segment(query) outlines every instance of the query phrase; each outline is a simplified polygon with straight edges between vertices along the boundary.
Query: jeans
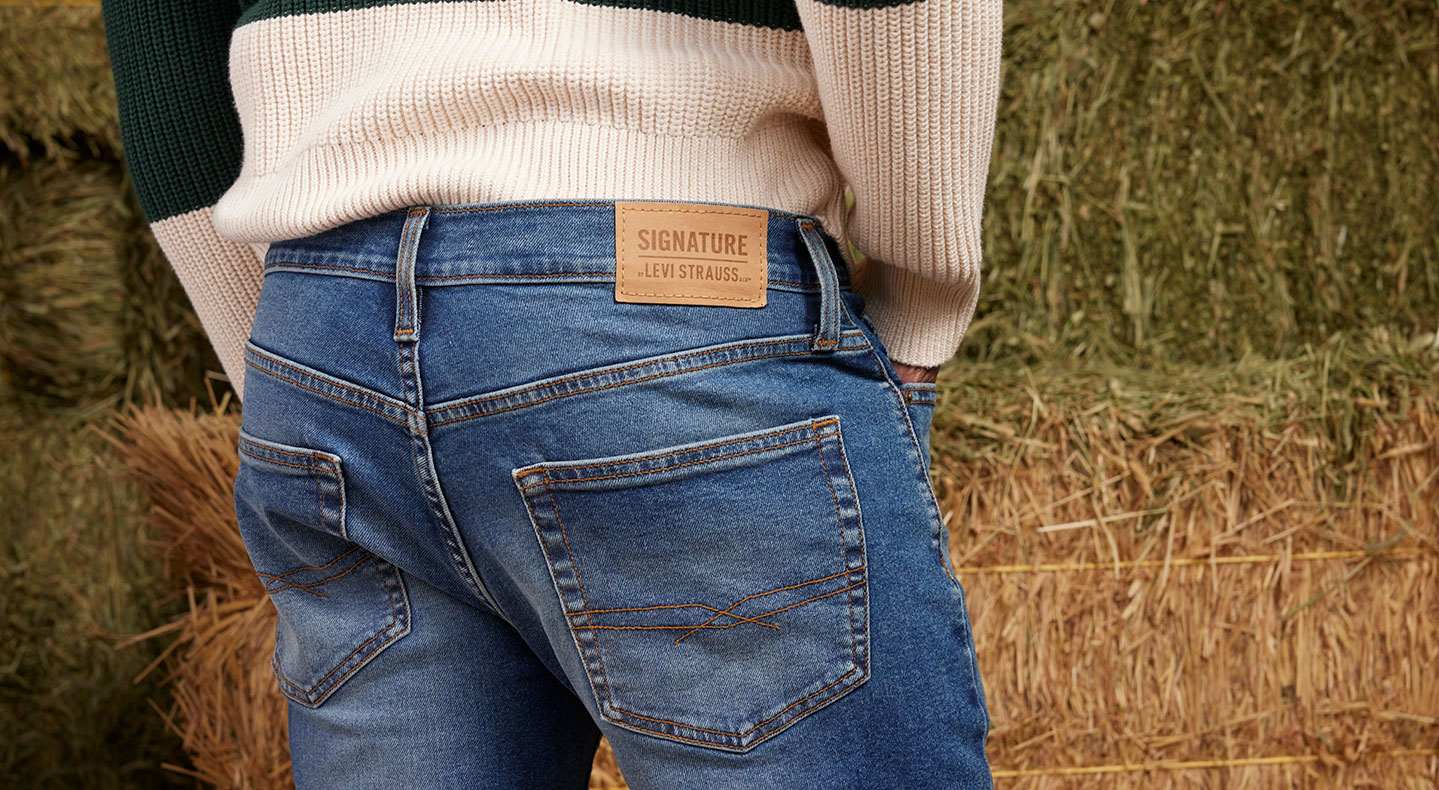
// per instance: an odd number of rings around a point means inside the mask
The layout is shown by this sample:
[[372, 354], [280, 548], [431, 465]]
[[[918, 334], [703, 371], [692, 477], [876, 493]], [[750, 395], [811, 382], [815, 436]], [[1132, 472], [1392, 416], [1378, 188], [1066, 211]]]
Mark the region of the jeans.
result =
[[568, 200], [421, 207], [392, 211], [269, 248], [255, 321], [245, 349], [247, 368], [234, 503], [249, 556], [278, 613], [272, 669], [288, 702], [293, 771], [299, 788], [415, 787], [584, 788], [599, 736], [607, 736], [631, 788], [990, 788], [987, 713], [963, 589], [950, 567], [946, 529], [927, 475], [935, 385], [901, 383], [854, 290], [837, 241], [812, 216], [768, 209], [763, 233], [768, 277], [763, 308], [617, 301], [614, 201]]

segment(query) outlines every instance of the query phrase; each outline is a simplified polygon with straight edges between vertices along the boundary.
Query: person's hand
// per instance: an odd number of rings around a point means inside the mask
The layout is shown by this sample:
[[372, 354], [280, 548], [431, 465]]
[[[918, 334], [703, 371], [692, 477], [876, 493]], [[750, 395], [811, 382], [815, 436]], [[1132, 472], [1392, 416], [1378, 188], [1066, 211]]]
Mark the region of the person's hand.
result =
[[893, 365], [901, 380], [908, 383], [913, 382], [927, 382], [932, 383], [937, 381], [938, 366], [925, 368], [894, 362]]

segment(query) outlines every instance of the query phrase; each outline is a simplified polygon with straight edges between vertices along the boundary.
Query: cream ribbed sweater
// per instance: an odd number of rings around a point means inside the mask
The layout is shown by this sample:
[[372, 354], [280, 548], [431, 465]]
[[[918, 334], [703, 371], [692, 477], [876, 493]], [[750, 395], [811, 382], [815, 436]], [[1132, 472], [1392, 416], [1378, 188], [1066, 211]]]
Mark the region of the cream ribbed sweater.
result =
[[[156, 236], [183, 283], [238, 393], [244, 394], [240, 350], [250, 331], [265, 246], [384, 211], [416, 204], [562, 198], [696, 200], [748, 204], [813, 214], [839, 239], [851, 241], [867, 260], [851, 261], [877, 331], [895, 361], [928, 367], [952, 357], [973, 316], [980, 282], [980, 225], [998, 93], [1001, 27], [1001, 0], [616, 0], [259, 0], [234, 19], [177, 20], [172, 3], [106, 0], [106, 19], [130, 167]], [[855, 193], [852, 214], [844, 215], [845, 184]]]

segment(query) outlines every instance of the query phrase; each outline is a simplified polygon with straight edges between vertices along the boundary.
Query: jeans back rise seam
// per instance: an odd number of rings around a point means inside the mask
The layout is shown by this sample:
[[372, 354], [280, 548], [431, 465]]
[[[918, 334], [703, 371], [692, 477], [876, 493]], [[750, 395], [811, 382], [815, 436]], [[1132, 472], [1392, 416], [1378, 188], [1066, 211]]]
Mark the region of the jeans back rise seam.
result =
[[407, 420], [416, 473], [433, 515], [442, 530], [452, 565], [466, 586], [484, 607], [508, 622], [508, 618], [479, 575], [464, 543], [440, 485], [430, 444], [418, 344], [421, 326], [419, 288], [415, 276], [415, 263], [420, 237], [429, 217], [430, 208], [420, 207], [409, 211], [400, 237], [396, 259], [396, 309], [394, 335], [398, 348], [397, 358], [404, 402], [408, 405]]

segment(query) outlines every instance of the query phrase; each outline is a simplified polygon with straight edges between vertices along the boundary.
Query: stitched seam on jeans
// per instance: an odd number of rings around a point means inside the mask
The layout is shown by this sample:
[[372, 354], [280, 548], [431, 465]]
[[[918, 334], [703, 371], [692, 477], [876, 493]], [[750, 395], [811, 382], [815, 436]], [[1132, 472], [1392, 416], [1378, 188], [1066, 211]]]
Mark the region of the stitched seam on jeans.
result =
[[[272, 363], [291, 370], [309, 379], [354, 392], [363, 397], [381, 400], [371, 393], [363, 389], [343, 383], [332, 378], [318, 376], [279, 359], [265, 352], [261, 351], [251, 343], [245, 350]], [[398, 419], [370, 407], [362, 405], [319, 390], [314, 391], [343, 402], [369, 409], [390, 419], [398, 421]], [[417, 413], [404, 404], [382, 401], [387, 405], [413, 415]], [[249, 364], [278, 378], [292, 381], [251, 361], [247, 360]]]
[[297, 386], [333, 400], [370, 411], [380, 416], [395, 422], [401, 422], [399, 419], [369, 406], [343, 398], [310, 386], [272, 371], [250, 360], [246, 360], [247, 364], [259, 371], [281, 380], [289, 382]]
[[[302, 583], [287, 579], [278, 579], [286, 582], [286, 586], [270, 589], [267, 581], [266, 592], [275, 593], [294, 588], [302, 589], [320, 597], [325, 597], [324, 593], [317, 592], [312, 588], [320, 586], [343, 577], [356, 569], [374, 554], [368, 553], [346, 570], [321, 580], [307, 583]], [[258, 573], [262, 577], [270, 576], [268, 574]], [[272, 582], [278, 577], [270, 577]]]
[[817, 428], [835, 424], [838, 420], [828, 419], [817, 423], [808, 422], [791, 427], [735, 438], [721, 440], [705, 444], [662, 451], [621, 461], [603, 461], [594, 463], [572, 464], [544, 467], [549, 471], [595, 468], [649, 460], [727, 445], [765, 439], [783, 434], [807, 429], [812, 427]]
[[[307, 566], [284, 572], [284, 573], [272, 576], [272, 578], [279, 579], [284, 579], [289, 576], [299, 572], [310, 570], [323, 570], [331, 567], [347, 556], [362, 548], [356, 544], [325, 565], [319, 566]], [[262, 574], [267, 576], [270, 574]]]
[[244, 454], [266, 462], [291, 467], [324, 472], [333, 474], [332, 470], [328, 468], [319, 466], [298, 464], [278, 460], [254, 453], [244, 448], [239, 448], [239, 451]]
[[[657, 473], [690, 466], [714, 462], [721, 460], [756, 453], [774, 450], [805, 443], [812, 440], [808, 439], [799, 440], [732, 453], [708, 457], [696, 460], [658, 468], [633, 472], [575, 478], [560, 478], [552, 482], [570, 483], [631, 477]], [[549, 485], [551, 481], [547, 478], [542, 482], [522, 486], [522, 490], [543, 485]], [[826, 433], [821, 436], [830, 436], [834, 433]]]
[[[835, 438], [840, 450], [840, 464], [845, 472], [852, 503], [856, 511], [855, 524], [859, 541], [858, 545], [862, 562], [855, 570], [863, 572], [862, 584], [866, 585], [864, 593], [864, 606], [866, 637], [866, 643], [869, 637], [869, 590], [867, 586], [868, 578], [868, 557], [865, 550], [865, 541], [862, 512], [858, 499], [858, 494], [847, 456], [843, 447], [843, 436]], [[853, 625], [854, 602], [851, 596], [849, 601], [852, 627], [851, 635], [852, 653], [858, 666], [857, 649], [853, 642], [856, 631]], [[869, 663], [868, 645], [866, 644], [865, 674], [867, 675]]]
[[437, 412], [510, 397], [582, 379], [623, 372], [629, 370], [699, 356], [718, 354], [736, 349], [802, 343], [804, 340], [791, 338], [784, 340], [769, 340], [742, 342], [701, 351], [688, 352], [604, 369], [582, 372], [551, 381], [543, 382], [521, 389], [492, 395], [482, 396], [446, 405]]
[[731, 628], [749, 622], [778, 629], [779, 627], [772, 624], [761, 622], [760, 619], [850, 590], [863, 584], [862, 581], [766, 612], [747, 617], [732, 614], [726, 610], [722, 614], [729, 614], [733, 617], [740, 617], [739, 621], [722, 625], [711, 625], [707, 624], [695, 625], [691, 624], [668, 626], [615, 626], [599, 625], [583, 626], [590, 628], [600, 628], [618, 630], [668, 630], [691, 629], [720, 629]]
[[[837, 523], [840, 531], [841, 567], [847, 569], [847, 554], [844, 536], [844, 520], [841, 514], [837, 498], [823, 454], [821, 436], [817, 435], [815, 441], [822, 472], [830, 491], [834, 505]], [[851, 596], [848, 601], [848, 614], [851, 627], [850, 641], [851, 645], [851, 659], [858, 666], [857, 650], [854, 639], [855, 626], [854, 621], [854, 604]], [[823, 436], [836, 435], [837, 431]], [[848, 589], [859, 585], [851, 585]]]
[[241, 436], [240, 441], [266, 451], [304, 458], [313, 458], [317, 460], [333, 463], [333, 460], [317, 450], [313, 450], [307, 453], [302, 453], [280, 449], [257, 441], [251, 440]]
[[[579, 272], [529, 273], [506, 273], [486, 272], [458, 275], [438, 275], [418, 276], [414, 279], [418, 282], [461, 279], [508, 278], [532, 278], [589, 277], [614, 277], [614, 271], [584, 271]], [[321, 264], [303, 263], [295, 261], [274, 261], [261, 268], [265, 273], [285, 267], [349, 271], [371, 274], [392, 279], [394, 275], [384, 270]], [[815, 288], [819, 284], [807, 282], [784, 280], [769, 278], [767, 284]]]
[[[617, 382], [601, 386], [557, 394], [526, 402], [500, 408], [431, 423], [432, 427], [486, 416], [490, 416], [518, 409], [531, 407], [552, 400], [599, 391], [621, 386], [626, 386], [675, 375], [693, 372], [719, 366], [776, 357], [803, 355], [811, 353], [807, 350], [743, 357], [738, 359], [726, 360], [685, 369]], [[850, 350], [863, 350], [871, 347], [867, 345]], [[444, 410], [452, 408], [447, 406]]]
[[[734, 733], [697, 727], [667, 720], [646, 716], [616, 707], [614, 709], [630, 716], [655, 722], [669, 724], [685, 729], [741, 738], [782, 715], [791, 708], [823, 692], [860, 669], [856, 666], [827, 685], [792, 703], [774, 715], [741, 733]], [[711, 743], [707, 741], [696, 740], [700, 743]]]
[[[820, 579], [780, 588], [763, 593], [748, 595], [736, 601], [724, 610], [718, 612], [702, 623], [693, 629], [705, 628], [721, 615], [728, 615], [736, 618], [732, 610], [750, 600], [777, 592], [795, 588], [819, 581], [825, 581], [847, 572], [843, 570], [840, 574], [836, 574]], [[690, 631], [676, 639], [674, 643], [676, 645], [694, 631]], [[768, 615], [759, 615], [755, 617], [762, 617]]]
[[[899, 414], [905, 425], [922, 466], [923, 455], [909, 417], [901, 388], [897, 386], [885, 375], [885, 381], [900, 401]], [[934, 509], [934, 517], [939, 520], [940, 526], [938, 537], [942, 539], [947, 531], [944, 527], [942, 514], [939, 508], [938, 502], [927, 474], [924, 474], [924, 488]], [[959, 583], [947, 559], [947, 546], [940, 546], [940, 563], [944, 569], [947, 577], [954, 583]], [[871, 346], [868, 353], [883, 375], [884, 367]]]
[[[334, 668], [312, 686], [307, 689], [290, 679], [281, 668], [280, 675], [284, 681], [307, 697], [311, 695], [343, 666], [373, 642], [383, 636], [398, 624], [399, 607], [394, 600], [393, 595], [388, 596], [392, 605], [392, 611], [390, 623], [336, 664]], [[364, 561], [375, 561], [375, 566], [388, 595], [389, 586], [378, 563], [378, 559], [372, 555]], [[338, 680], [337, 684], [359, 669], [357, 665]], [[377, 650], [398, 636], [392, 635], [374, 649]]]
[[[567, 533], [554, 497], [553, 489], [547, 488], [547, 493], [550, 499], [555, 521], [560, 528], [569, 561], [582, 597], [585, 608], [589, 608], [587, 597], [581, 578], [581, 573], [567, 537]], [[601, 677], [606, 689], [606, 700], [612, 699], [612, 695], [604, 667], [601, 648], [598, 643], [598, 635], [593, 633], [594, 648], [601, 672]], [[569, 627], [574, 628], [572, 622]]]
[[[599, 609], [588, 609], [567, 613], [567, 616], [575, 616], [581, 614], [591, 614], [636, 611], [645, 611], [661, 609], [684, 608], [697, 606], [717, 611], [721, 611], [702, 603], [688, 603], [686, 604], [673, 604], [638, 607], [626, 607]], [[744, 601], [832, 579], [850, 572], [845, 570], [835, 574], [794, 584], [746, 596], [735, 603], [740, 603]]]

